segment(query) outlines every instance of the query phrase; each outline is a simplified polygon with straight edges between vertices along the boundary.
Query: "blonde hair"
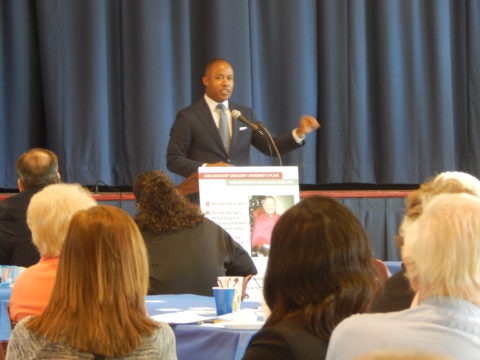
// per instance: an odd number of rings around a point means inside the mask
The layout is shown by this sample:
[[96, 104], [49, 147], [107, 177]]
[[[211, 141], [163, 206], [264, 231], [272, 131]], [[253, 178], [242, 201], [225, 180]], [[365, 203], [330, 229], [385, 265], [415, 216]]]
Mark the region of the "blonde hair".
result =
[[467, 190], [466, 192], [470, 193], [480, 198], [480, 180], [474, 176], [470, 174], [464, 172], [454, 171], [447, 171], [442, 173], [441, 173], [435, 177], [434, 181], [438, 186], [443, 182], [447, 182], [450, 180], [455, 180], [462, 184]]
[[421, 293], [423, 298], [433, 296], [453, 296], [478, 303], [480, 291], [480, 240], [480, 198], [467, 194], [440, 194], [430, 201], [417, 221], [406, 229], [402, 254], [407, 270], [407, 274], [413, 286]]
[[143, 336], [150, 336], [161, 325], [146, 316], [144, 300], [148, 286], [148, 263], [146, 249], [141, 235], [135, 223], [127, 213], [116, 207], [103, 205], [80, 211], [73, 216], [61, 254], [56, 280], [50, 301], [42, 315], [27, 321], [26, 328], [54, 343], [65, 342], [75, 349], [111, 357], [118, 357], [130, 354], [141, 344]]
[[97, 205], [89, 190], [83, 188], [78, 184], [67, 184], [63, 183], [50, 185], [44, 188], [33, 196], [30, 202], [27, 212], [27, 223], [32, 233], [32, 240], [35, 245], [43, 257], [57, 257], [60, 253], [63, 242], [66, 235], [71, 218], [77, 211]]
[[397, 241], [397, 245], [400, 249], [403, 245], [403, 240], [405, 229], [411, 225], [422, 213], [425, 206], [436, 196], [440, 194], [451, 193], [468, 193], [480, 197], [480, 180], [473, 176], [467, 173], [455, 171], [447, 171], [437, 175], [436, 177], [425, 182], [416, 190], [412, 191], [407, 197], [406, 202], [406, 211], [398, 232]]
[[358, 360], [448, 360], [452, 358], [442, 355], [433, 353], [414, 350], [391, 350], [384, 350], [374, 351], [361, 356], [355, 359]]

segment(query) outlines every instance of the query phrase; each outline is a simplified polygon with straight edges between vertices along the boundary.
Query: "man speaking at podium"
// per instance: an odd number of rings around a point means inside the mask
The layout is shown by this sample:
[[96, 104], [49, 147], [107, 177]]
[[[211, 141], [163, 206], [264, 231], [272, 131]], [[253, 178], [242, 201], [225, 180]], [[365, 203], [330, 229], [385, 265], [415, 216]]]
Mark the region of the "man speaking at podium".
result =
[[[214, 59], [206, 65], [202, 81], [205, 88], [205, 93], [203, 98], [186, 108], [179, 111], [170, 132], [170, 138], [167, 150], [167, 168], [172, 172], [187, 177], [197, 171], [200, 166], [249, 166], [250, 144], [263, 153], [272, 156], [272, 148], [264, 134], [265, 130], [251, 130], [259, 123], [251, 108], [228, 101], [234, 89], [234, 72], [232, 67], [225, 59]], [[300, 118], [298, 126], [290, 133], [273, 138], [280, 153], [286, 153], [302, 146], [306, 135], [320, 126], [316, 119], [311, 116], [304, 115]]]

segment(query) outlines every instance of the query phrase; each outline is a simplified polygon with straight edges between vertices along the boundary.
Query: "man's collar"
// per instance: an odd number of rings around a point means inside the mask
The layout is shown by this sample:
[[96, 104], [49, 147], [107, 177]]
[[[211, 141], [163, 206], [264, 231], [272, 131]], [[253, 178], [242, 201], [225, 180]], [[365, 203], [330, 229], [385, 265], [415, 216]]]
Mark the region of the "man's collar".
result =
[[[214, 110], [219, 103], [210, 98], [205, 94], [204, 93], [204, 98], [207, 103], [208, 107], [212, 110]], [[225, 109], [229, 109], [229, 101], [227, 100], [221, 103], [227, 108]]]

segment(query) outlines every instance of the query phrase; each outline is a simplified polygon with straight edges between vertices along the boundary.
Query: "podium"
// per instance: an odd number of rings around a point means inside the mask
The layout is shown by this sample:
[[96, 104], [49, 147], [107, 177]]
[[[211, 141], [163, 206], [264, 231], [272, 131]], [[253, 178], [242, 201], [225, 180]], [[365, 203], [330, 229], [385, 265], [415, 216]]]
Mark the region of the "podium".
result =
[[199, 187], [199, 183], [198, 172], [194, 172], [186, 178], [177, 186], [177, 190], [183, 195], [187, 197], [192, 203], [199, 205], [200, 203]]
[[190, 196], [194, 194], [199, 193], [199, 183], [198, 172], [194, 172], [182, 181], [177, 187], [178, 191], [182, 194], [186, 196]]
[[[277, 213], [281, 214], [300, 200], [298, 166], [256, 166], [230, 167], [201, 167], [196, 174], [182, 185], [183, 191], [199, 190], [199, 204], [206, 217], [220, 225], [240, 244], [250, 253], [252, 249], [251, 244], [251, 232], [255, 210], [266, 196], [276, 198]], [[192, 184], [198, 184], [198, 188], [193, 188]]]

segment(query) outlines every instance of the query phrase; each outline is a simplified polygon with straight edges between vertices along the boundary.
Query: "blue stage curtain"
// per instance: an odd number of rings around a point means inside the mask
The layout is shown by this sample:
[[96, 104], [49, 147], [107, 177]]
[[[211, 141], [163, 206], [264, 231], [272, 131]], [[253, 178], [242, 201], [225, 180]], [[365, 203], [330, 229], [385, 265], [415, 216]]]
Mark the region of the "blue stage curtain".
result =
[[[128, 186], [138, 173], [153, 169], [166, 170], [165, 155], [169, 132], [177, 111], [203, 96], [201, 78], [204, 64], [213, 57], [224, 57], [234, 65], [237, 86], [232, 100], [250, 105], [273, 134], [291, 131], [303, 113], [315, 115], [322, 124], [321, 129], [308, 137], [306, 146], [283, 157], [283, 165], [298, 165], [302, 184], [362, 183], [371, 184], [417, 184], [440, 171], [456, 169], [479, 175], [480, 144], [476, 139], [480, 124], [480, 2], [476, 0], [89, 0], [1, 0], [0, 5], [0, 167], [0, 188], [16, 188], [14, 163], [19, 154], [31, 146], [49, 147], [59, 155], [64, 181], [93, 184], [99, 181], [112, 186]], [[254, 151], [251, 164], [270, 165], [277, 162]]]

